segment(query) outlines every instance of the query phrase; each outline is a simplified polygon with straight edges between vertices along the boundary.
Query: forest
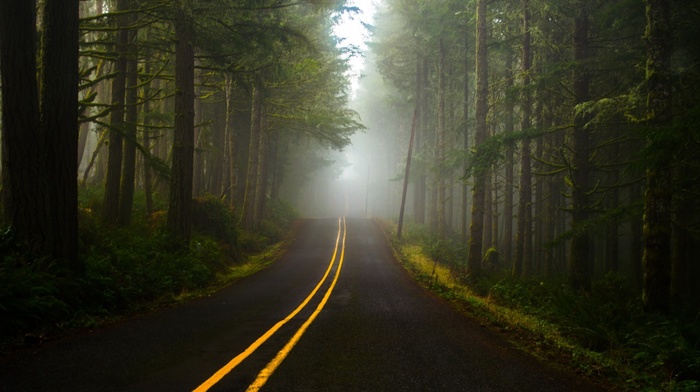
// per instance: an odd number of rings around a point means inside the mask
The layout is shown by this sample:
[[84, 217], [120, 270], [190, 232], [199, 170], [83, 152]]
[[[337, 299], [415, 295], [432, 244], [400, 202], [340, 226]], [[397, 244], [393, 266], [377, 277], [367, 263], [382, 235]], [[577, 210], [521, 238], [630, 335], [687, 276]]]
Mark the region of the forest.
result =
[[[607, 376], [626, 389], [695, 390], [700, 384], [700, 266], [693, 255], [700, 245], [700, 210], [696, 203], [700, 170], [700, 41], [700, 4], [691, 0], [438, 0], [387, 0], [371, 2], [266, 0], [87, 0], [19, 2], [0, 0], [1, 145], [0, 308], [2, 348], [38, 343], [72, 328], [96, 326], [124, 315], [202, 295], [266, 266], [280, 254], [297, 218], [342, 214], [385, 221], [399, 259], [410, 259], [416, 251], [435, 264], [418, 279], [450, 300], [462, 295], [437, 279], [437, 265], [471, 293], [464, 301], [479, 312], [493, 304], [533, 317], [570, 340], [551, 340], [543, 330], [512, 327], [542, 346], [561, 352], [584, 373]], [[364, 49], [348, 43], [333, 31], [341, 19], [357, 17], [376, 8]], [[352, 59], [365, 62], [357, 88], [349, 83]]]
[[[296, 214], [292, 206], [313, 172], [331, 166], [330, 152], [347, 146], [353, 133], [363, 128], [356, 113], [348, 107], [349, 93], [346, 76], [353, 49], [342, 46], [332, 29], [340, 16], [358, 12], [341, 1], [301, 2], [282, 0], [244, 1], [78, 0], [0, 3], [0, 60], [2, 75], [2, 216], [0, 290], [3, 337], [26, 333], [31, 341], [40, 341], [56, 330], [91, 324], [152, 305], [152, 301], [176, 301], [195, 291], [219, 286], [264, 265], [276, 256]], [[254, 253], [258, 264], [249, 260]]]
[[[481, 297], [555, 323], [581, 346], [634, 365], [626, 386], [634, 391], [645, 387], [632, 381], [642, 373], [660, 371], [671, 381], [669, 390], [693, 390], [698, 387], [698, 330], [700, 269], [694, 254], [698, 247], [697, 177], [699, 168], [698, 99], [700, 47], [695, 35], [700, 27], [700, 7], [693, 1], [497, 1], [386, 1], [377, 9], [367, 62], [371, 64], [355, 103], [372, 135], [363, 135], [356, 155], [382, 157], [371, 168], [392, 184], [384, 187], [391, 196], [370, 206], [372, 213], [399, 219], [400, 249], [411, 259], [417, 243], [428, 257], [446, 265], [454, 276]], [[658, 363], [648, 368], [638, 365], [644, 356]], [[404, 176], [408, 179], [405, 207], [401, 205]], [[437, 280], [435, 265], [422, 272]], [[371, 179], [370, 194], [381, 187]], [[448, 297], [458, 294], [445, 286]]]

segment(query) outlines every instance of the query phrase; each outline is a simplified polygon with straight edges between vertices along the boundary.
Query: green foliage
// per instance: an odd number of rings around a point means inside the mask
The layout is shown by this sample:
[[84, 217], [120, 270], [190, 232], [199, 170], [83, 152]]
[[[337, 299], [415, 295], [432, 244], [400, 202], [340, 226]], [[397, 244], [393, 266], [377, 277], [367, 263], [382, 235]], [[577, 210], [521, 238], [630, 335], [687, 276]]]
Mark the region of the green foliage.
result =
[[288, 234], [288, 229], [295, 220], [298, 219], [298, 214], [294, 208], [288, 203], [282, 200], [274, 199], [269, 199], [266, 208], [265, 215], [261, 224], [260, 233], [272, 242], [277, 242], [282, 240]]
[[[6, 344], [19, 334], [28, 332], [41, 335], [59, 332], [63, 329], [78, 326], [99, 325], [100, 319], [111, 318], [148, 308], [156, 304], [172, 302], [186, 294], [218, 285], [220, 276], [226, 276], [238, 254], [238, 235], [232, 212], [216, 198], [206, 197], [195, 201], [193, 222], [195, 233], [189, 247], [174, 252], [164, 231], [165, 215], [162, 211], [148, 216], [142, 194], [135, 197], [133, 225], [123, 228], [103, 225], [101, 217], [102, 188], [84, 188], [79, 194], [80, 250], [83, 271], [71, 274], [59, 263], [33, 258], [14, 245], [11, 232], [7, 231], [0, 236], [0, 317], [3, 321], [0, 330], [1, 344]], [[163, 200], [155, 200], [154, 205], [164, 207]]]
[[209, 235], [221, 241], [231, 244], [236, 244], [238, 235], [235, 223], [237, 220], [232, 211], [218, 198], [210, 195], [200, 198], [194, 199], [193, 208], [193, 226], [194, 230], [200, 233]]
[[[565, 354], [578, 369], [589, 374], [603, 375], [624, 388], [632, 390], [663, 390], [686, 391], [696, 390], [700, 384], [700, 321], [697, 316], [684, 319], [671, 319], [643, 313], [640, 297], [629, 282], [619, 275], [611, 273], [593, 282], [591, 294], [584, 295], [573, 290], [565, 282], [515, 279], [509, 276], [508, 272], [495, 269], [476, 280], [469, 280], [468, 287], [462, 289], [436, 284], [431, 274], [418, 270], [414, 262], [409, 263], [404, 247], [408, 244], [421, 244], [423, 254], [441, 265], [452, 267], [462, 262], [465, 251], [458, 246], [458, 242], [432, 236], [425, 226], [408, 224], [406, 228], [403, 242], [392, 242], [397, 256], [419, 281], [445, 298], [462, 301], [479, 316], [508, 329], [514, 328], [534, 339], [538, 348], [549, 347], [565, 350], [556, 355]], [[453, 276], [459, 279], [461, 270], [452, 268]], [[471, 294], [461, 298], [457, 291]]]
[[[42, 260], [35, 260], [31, 262], [18, 262], [25, 257], [13, 250], [5, 253], [8, 249], [7, 244], [3, 243], [0, 249], [5, 254], [0, 261], [0, 317], [3, 321], [0, 325], [0, 336], [6, 336], [28, 328], [34, 328], [43, 324], [54, 322], [68, 315], [70, 311], [70, 306], [59, 297], [60, 290], [66, 283], [66, 279], [62, 277], [63, 273], [56, 265]], [[3, 235], [3, 242], [7, 238]]]
[[618, 275], [610, 274], [595, 282], [590, 296], [582, 296], [567, 285], [556, 282], [524, 281], [515, 279], [503, 279], [491, 285], [489, 291], [489, 299], [498, 304], [545, 320], [557, 326], [561, 334], [581, 348], [613, 358], [621, 365], [620, 370], [607, 370], [622, 373], [619, 377], [626, 377], [629, 386], [636, 389], [645, 388], [668, 381], [674, 390], [690, 390], [698, 385], [700, 378], [700, 326], [696, 320], [692, 322], [665, 319], [643, 313], [640, 299], [630, 288], [628, 283]]
[[287, 237], [291, 225], [298, 217], [297, 211], [288, 203], [282, 200], [274, 199], [268, 199], [264, 216], [259, 229], [257, 232], [253, 232], [242, 230], [239, 235], [238, 242], [240, 247], [244, 252], [249, 253], [260, 252], [272, 244], [281, 241]]
[[436, 236], [428, 237], [423, 244], [423, 249], [427, 256], [453, 269], [465, 264], [467, 251], [466, 248], [457, 241], [446, 239], [442, 239]]

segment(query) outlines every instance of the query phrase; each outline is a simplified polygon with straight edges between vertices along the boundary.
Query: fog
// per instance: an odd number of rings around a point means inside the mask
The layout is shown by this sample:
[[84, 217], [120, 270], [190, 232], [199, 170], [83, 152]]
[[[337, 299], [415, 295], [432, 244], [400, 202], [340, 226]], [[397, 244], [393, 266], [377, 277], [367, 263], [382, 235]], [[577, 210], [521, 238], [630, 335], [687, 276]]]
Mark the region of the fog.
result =
[[329, 152], [328, 159], [333, 160], [332, 167], [316, 173], [309, 189], [304, 190], [304, 201], [299, 207], [302, 214], [309, 217], [328, 216], [341, 216], [366, 218], [377, 217], [393, 218], [398, 216], [405, 163], [408, 145], [410, 117], [403, 111], [397, 110], [386, 103], [392, 101], [391, 93], [369, 61], [352, 105], [367, 129], [352, 136], [352, 145], [339, 152]]

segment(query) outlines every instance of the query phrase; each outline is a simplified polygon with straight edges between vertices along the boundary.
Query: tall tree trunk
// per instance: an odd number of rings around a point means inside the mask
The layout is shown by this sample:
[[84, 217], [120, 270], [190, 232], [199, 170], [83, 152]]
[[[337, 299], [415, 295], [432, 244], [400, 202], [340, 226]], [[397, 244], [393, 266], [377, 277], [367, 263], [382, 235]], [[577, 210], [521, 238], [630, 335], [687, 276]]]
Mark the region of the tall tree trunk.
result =
[[[469, 25], [468, 22], [465, 26], [464, 38], [465, 52], [463, 62], [464, 72], [463, 95], [463, 126], [462, 130], [464, 159], [463, 160], [463, 176], [466, 176], [469, 164], [468, 156], [469, 152], [469, 130], [470, 94], [469, 73], [470, 67], [469, 44], [468, 31]], [[468, 193], [469, 189], [466, 181], [462, 181], [461, 220], [461, 242], [466, 244], [468, 231], [468, 213], [469, 209], [468, 200]]]
[[201, 77], [195, 69], [196, 75], [195, 79], [196, 87], [194, 108], [195, 114], [195, 144], [193, 178], [193, 195], [196, 197], [201, 196], [205, 190], [204, 187], [204, 163], [205, 149], [207, 136], [204, 131], [203, 122], [203, 108], [200, 91]]
[[78, 220], [77, 216], [78, 204], [77, 176], [78, 106], [78, 28], [79, 2], [74, 0], [60, 2], [50, 1], [43, 2], [43, 17], [41, 97], [41, 118], [44, 148], [46, 159], [45, 165], [50, 215], [49, 239], [51, 243], [51, 253], [54, 258], [66, 260], [73, 269], [79, 267], [78, 252]]
[[[545, 224], [543, 220], [544, 212], [544, 186], [545, 179], [540, 175], [533, 175], [532, 178], [534, 182], [533, 189], [535, 193], [532, 197], [534, 217], [532, 220], [533, 230], [533, 250], [531, 254], [533, 269], [533, 274], [541, 274], [544, 269], [543, 265], [544, 259], [544, 240]], [[542, 85], [539, 85], [536, 92], [535, 118], [539, 132], [545, 132], [548, 126], [544, 117], [544, 89]], [[535, 144], [534, 151], [536, 158], [532, 166], [534, 173], [542, 173], [545, 171], [544, 164], [545, 160], [544, 153], [544, 136], [538, 136], [535, 140]], [[535, 75], [542, 75], [542, 61], [540, 60], [534, 70]]]
[[[585, 127], [587, 122], [587, 116], [581, 111], [575, 111], [573, 122], [573, 154], [571, 174], [571, 181], [573, 185], [571, 191], [572, 197], [571, 228], [577, 232], [572, 238], [569, 258], [570, 280], [572, 287], [577, 290], [590, 291], [592, 270], [590, 251], [591, 247], [590, 235], [587, 229], [580, 229], [582, 225], [588, 217], [589, 203], [588, 193], [590, 189], [590, 144], [588, 131]], [[576, 104], [580, 104], [589, 100], [590, 79], [585, 62], [589, 57], [589, 11], [587, 1], [581, 0], [577, 6], [574, 30], [574, 58], [577, 63], [574, 69], [573, 82], [573, 89]]]
[[[507, 140], [505, 148], [504, 187], [504, 223], [503, 244], [501, 252], [506, 263], [511, 263], [513, 260], [512, 256], [513, 252], [513, 241], [514, 237], [513, 233], [514, 201], [514, 144], [511, 140]], [[505, 127], [504, 132], [507, 139], [513, 133], [515, 121], [514, 116], [514, 98], [512, 92], [514, 84], [513, 57], [511, 50], [508, 50], [506, 54], [505, 75], [505, 89], [506, 93], [505, 102]]]
[[[493, 183], [492, 187], [493, 193], [493, 201], [491, 210], [492, 218], [492, 245], [497, 251], [499, 248], [499, 202], [498, 204], [499, 196], [499, 188], [498, 175], [491, 175]], [[495, 259], [491, 259], [492, 262], [499, 261]], [[496, 264], [494, 267], [498, 267]]]
[[438, 99], [437, 116], [436, 139], [436, 162], [437, 212], [437, 233], [440, 238], [444, 238], [447, 234], [446, 217], [446, 173], [445, 162], [446, 138], [445, 123], [446, 119], [445, 106], [446, 83], [445, 80], [445, 49], [444, 40], [440, 37], [439, 44], [438, 67]]
[[260, 134], [262, 126], [263, 104], [263, 83], [261, 75], [256, 75], [254, 80], [252, 100], [251, 126], [249, 150], [249, 155], [247, 171], [245, 193], [241, 215], [244, 227], [250, 230], [255, 229], [255, 213], [254, 208], [255, 198], [255, 194], [257, 187], [257, 181]]
[[227, 73], [225, 77], [226, 111], [225, 132], [225, 149], [224, 153], [225, 171], [225, 178], [223, 184], [222, 194], [227, 198], [227, 203], [231, 209], [235, 209], [235, 203], [237, 179], [237, 172], [235, 156], [237, 152], [235, 149], [235, 141], [236, 137], [234, 123], [234, 80], [231, 74]]
[[14, 1], [0, 1], [0, 71], [2, 79], [2, 150], [3, 209], [6, 221], [11, 225], [16, 240], [19, 244], [28, 246], [40, 256], [51, 254], [50, 246], [47, 242], [52, 229], [48, 226], [47, 196], [45, 173], [42, 163], [43, 151], [41, 140], [38, 81], [36, 75], [36, 19], [34, 2]]
[[[146, 211], [149, 215], [154, 212], [153, 195], [153, 171], [149, 160], [144, 159], [143, 171], [145, 200], [146, 204]], [[143, 120], [144, 125], [143, 140], [143, 148], [147, 153], [152, 154], [151, 145], [151, 133], [149, 126], [151, 123], [151, 99], [146, 99], [144, 103], [143, 112], [144, 113]], [[152, 90], [159, 91], [159, 80], [155, 79], [152, 84], [146, 84], [144, 88], [143, 97], [150, 97]], [[150, 61], [146, 61], [145, 66], [145, 74], [150, 75], [152, 71]], [[145, 57], [150, 59], [150, 54], [148, 50]]]
[[[644, 198], [643, 255], [644, 277], [643, 301], [645, 311], [666, 313], [670, 312], [671, 256], [671, 235], [672, 187], [671, 152], [662, 150], [646, 171], [646, 183], [647, 187]], [[647, 96], [647, 114], [650, 135], [648, 139], [649, 144], [664, 138], [664, 133], [673, 132], [664, 128], [670, 126], [673, 118], [672, 103], [672, 77], [670, 64], [672, 49], [671, 20], [671, 0], [645, 0], [647, 25], [646, 29], [647, 53], [646, 74]], [[667, 150], [669, 146], [662, 146]]]
[[[476, 73], [477, 83], [475, 145], [478, 154], [487, 137], [488, 93], [487, 24], [487, 13], [486, 0], [477, 0], [476, 5]], [[468, 273], [472, 276], [477, 276], [481, 274], [482, 247], [483, 233], [485, 186], [486, 175], [484, 168], [477, 168], [474, 179], [471, 227], [470, 227], [469, 250], [467, 263]]]
[[[426, 56], [422, 56], [422, 70], [421, 85], [422, 91], [419, 112], [420, 115], [417, 124], [417, 131], [421, 136], [421, 151], [425, 151], [429, 143], [427, 132], [428, 132], [428, 96], [427, 92], [429, 88], [429, 60]], [[428, 182], [425, 164], [420, 168], [418, 180], [419, 194], [419, 201], [418, 220], [421, 224], [425, 224], [426, 220], [425, 216], [427, 205]]]
[[175, 78], [175, 115], [174, 138], [172, 150], [172, 158], [169, 205], [167, 220], [167, 228], [175, 247], [188, 247], [191, 234], [192, 187], [193, 175], [194, 141], [194, 49], [191, 40], [194, 34], [192, 26], [192, 7], [191, 2], [186, 2], [180, 11], [175, 26], [176, 43]]
[[76, 160], [78, 169], [80, 167], [83, 160], [84, 155], [87, 144], [88, 137], [91, 129], [89, 120], [84, 122], [80, 123], [79, 128], [79, 133], [77, 151], [77, 158]]
[[270, 131], [268, 125], [265, 105], [262, 101], [261, 123], [259, 135], [258, 152], [257, 150], [258, 158], [256, 188], [255, 192], [253, 228], [258, 231], [263, 218], [266, 202], [268, 179], [268, 169], [269, 147]]
[[[546, 244], [554, 240], [556, 229], [556, 212], [559, 208], [557, 202], [559, 199], [559, 185], [561, 181], [560, 177], [556, 175], [550, 175], [541, 179], [543, 186], [543, 194], [541, 195], [543, 206], [542, 228], [543, 243]], [[543, 263], [544, 275], [548, 278], [554, 276], [554, 250], [548, 246], [543, 246]], [[544, 137], [547, 147], [544, 159], [546, 161], [555, 162], [557, 158], [555, 147], [554, 149], [556, 137], [553, 133]], [[553, 124], [551, 101], [547, 95], [547, 101], [548, 105], [544, 113], [543, 124], [543, 129], [548, 129]], [[539, 98], [544, 100], [544, 97]]]
[[[423, 165], [416, 165], [415, 171], [415, 175], [417, 179], [414, 188], [414, 219], [417, 224], [425, 224], [425, 186], [426, 182], [425, 175], [425, 171]], [[418, 52], [416, 62], [416, 95], [415, 110], [421, 118], [423, 114], [424, 87], [423, 70], [423, 54]], [[423, 134], [424, 132], [420, 125], [420, 120], [417, 124], [414, 143], [415, 155], [421, 154], [423, 148], [424, 140]]]
[[[531, 156], [530, 146], [531, 140], [529, 136], [524, 135], [521, 142], [521, 165], [519, 197], [518, 207], [519, 209], [517, 225], [515, 256], [513, 267], [513, 276], [532, 276], [532, 259], [531, 255], [532, 233]], [[530, 17], [529, 0], [523, 0], [523, 37], [522, 68], [523, 80], [522, 115], [521, 130], [528, 133], [532, 125], [532, 96], [530, 88], [530, 75], [532, 63], [531, 56], [530, 33]]]
[[485, 253], [493, 246], [494, 242], [492, 234], [493, 234], [493, 204], [494, 199], [492, 186], [494, 177], [492, 168], [488, 168], [485, 175], [484, 188], [485, 186], [484, 211], [483, 236], [483, 248]]
[[[137, 31], [132, 29], [129, 32], [128, 58], [126, 72], [125, 111], [125, 116], [123, 150], [122, 174], [120, 191], [118, 224], [122, 226], [126, 226], [130, 224], [131, 220], [135, 187], [136, 161], [137, 128], [138, 112], [137, 108], [138, 94], [138, 58], [136, 41]], [[129, 25], [134, 19], [130, 17]]]
[[[115, 77], [112, 82], [109, 140], [108, 148], [109, 152], [103, 206], [103, 217], [106, 222], [112, 224], [117, 223], [119, 212], [120, 189], [123, 155], [123, 135], [125, 131], [125, 123], [124, 119], [125, 109], [124, 105], [125, 101], [128, 46], [128, 20], [127, 14], [117, 15], [116, 49], [117, 57], [114, 64]], [[114, 6], [116, 12], [124, 11], [130, 8], [129, 0], [116, 0]]]

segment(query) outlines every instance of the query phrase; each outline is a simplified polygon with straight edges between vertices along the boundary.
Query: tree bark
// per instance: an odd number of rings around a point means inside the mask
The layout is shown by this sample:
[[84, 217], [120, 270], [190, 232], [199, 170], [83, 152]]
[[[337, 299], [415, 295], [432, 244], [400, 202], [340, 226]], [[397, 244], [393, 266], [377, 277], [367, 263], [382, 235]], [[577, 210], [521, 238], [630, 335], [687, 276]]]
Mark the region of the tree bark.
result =
[[[425, 218], [425, 185], [426, 181], [424, 168], [419, 165], [414, 169], [416, 180], [414, 187], [414, 221], [419, 224], [424, 224]], [[424, 90], [423, 67], [423, 55], [418, 52], [416, 60], [416, 87], [415, 110], [419, 115], [423, 113], [423, 100]], [[424, 141], [423, 134], [423, 130], [418, 123], [415, 135], [414, 146], [416, 155], [420, 154], [422, 150]]]
[[[469, 152], [469, 141], [470, 89], [469, 76], [470, 62], [469, 51], [468, 22], [465, 27], [464, 38], [465, 52], [463, 62], [464, 72], [463, 95], [464, 102], [463, 105], [463, 126], [462, 130], [464, 159], [463, 160], [463, 176], [466, 176], [469, 164], [468, 156]], [[462, 180], [462, 187], [461, 214], [461, 228], [460, 230], [462, 243], [467, 243], [468, 227], [468, 218], [469, 204], [468, 195], [469, 189], [466, 181]]]
[[237, 179], [237, 171], [235, 157], [236, 152], [235, 145], [236, 136], [234, 122], [234, 82], [233, 78], [230, 74], [226, 74], [225, 82], [226, 106], [226, 115], [224, 135], [225, 139], [224, 163], [225, 165], [225, 177], [223, 184], [222, 195], [226, 197], [227, 203], [231, 209], [235, 209], [235, 202]]
[[[486, 140], [487, 131], [488, 99], [488, 74], [487, 43], [487, 15], [486, 0], [476, 0], [476, 68], [477, 88], [475, 146], [478, 151]], [[467, 263], [468, 273], [473, 277], [481, 274], [482, 247], [484, 212], [485, 184], [485, 170], [478, 168], [474, 176], [473, 198], [471, 214], [472, 216], [470, 229], [469, 250]]]
[[[204, 131], [203, 122], [203, 108], [202, 101], [200, 97], [199, 87], [196, 87], [194, 107], [195, 115], [195, 142], [193, 180], [193, 194], [196, 198], [200, 196], [205, 192], [204, 181], [204, 163], [205, 149], [207, 136]], [[201, 77], [195, 69], [196, 74], [195, 81], [196, 85], [201, 84]]]
[[[131, 223], [135, 186], [136, 164], [137, 125], [138, 117], [137, 103], [138, 99], [137, 89], [138, 81], [138, 65], [136, 40], [137, 30], [130, 29], [128, 35], [128, 49], [125, 88], [125, 111], [122, 170], [119, 205], [118, 225], [123, 226], [127, 226]], [[134, 18], [130, 18], [129, 25], [131, 22]]]
[[[572, 143], [573, 153], [571, 173], [572, 191], [572, 198], [571, 227], [575, 234], [572, 239], [569, 258], [570, 280], [573, 289], [589, 292], [591, 288], [591, 281], [592, 269], [590, 252], [591, 246], [590, 235], [587, 228], [581, 228], [589, 215], [589, 208], [588, 193], [590, 189], [590, 144], [588, 131], [585, 127], [587, 122], [587, 116], [580, 111], [574, 113]], [[577, 63], [574, 69], [573, 82], [573, 89], [576, 104], [580, 104], [589, 100], [590, 78], [584, 62], [589, 58], [589, 9], [586, 1], [579, 1], [574, 28], [574, 58]]]
[[36, 19], [34, 2], [4, 0], [0, 2], [0, 71], [2, 79], [2, 150], [3, 209], [6, 222], [10, 223], [17, 243], [27, 246], [39, 255], [49, 255], [51, 250], [48, 241], [50, 235], [49, 218], [47, 209], [47, 196], [45, 172], [42, 164], [43, 148], [41, 137], [38, 82], [36, 76], [37, 65], [35, 56], [36, 50]]
[[78, 30], [79, 2], [74, 0], [60, 2], [52, 1], [43, 1], [43, 22], [41, 84], [41, 115], [47, 184], [50, 216], [50, 231], [51, 253], [54, 258], [64, 260], [74, 269], [79, 267], [78, 252], [78, 191], [77, 186], [78, 114]]
[[[671, 181], [672, 176], [670, 147], [666, 145], [646, 171], [646, 183], [647, 187], [644, 197], [643, 256], [644, 279], [643, 288], [643, 300], [645, 312], [670, 313], [671, 257], [671, 234], [672, 230], [671, 219], [673, 193]], [[665, 128], [670, 126], [673, 118], [672, 103], [672, 77], [670, 64], [672, 49], [671, 20], [671, 0], [646, 0], [646, 15], [647, 23], [646, 30], [647, 52], [646, 74], [647, 96], [647, 113], [649, 132], [648, 143], [653, 144], [671, 130]]]
[[194, 140], [194, 48], [190, 38], [193, 36], [191, 3], [184, 5], [175, 24], [176, 45], [175, 60], [175, 114], [174, 139], [172, 149], [172, 158], [169, 205], [167, 220], [167, 228], [174, 246], [188, 248], [191, 233], [192, 186], [193, 178]]
[[[125, 111], [124, 105], [125, 101], [128, 46], [128, 20], [126, 15], [118, 15], [117, 20], [116, 45], [115, 49], [117, 56], [114, 65], [115, 76], [112, 82], [109, 140], [108, 147], [109, 152], [103, 206], [103, 215], [104, 221], [110, 224], [117, 224], [119, 213], [120, 190], [123, 156], [123, 136], [125, 132], [125, 123], [124, 119]], [[114, 5], [116, 12], [129, 10], [129, 0], [117, 0]]]
[[440, 38], [439, 43], [438, 66], [438, 99], [437, 116], [436, 139], [436, 164], [437, 210], [437, 233], [440, 238], [444, 238], [447, 234], [446, 217], [446, 191], [445, 144], [446, 137], [445, 126], [446, 117], [445, 110], [445, 96], [446, 92], [445, 73], [445, 49], [444, 40]]
[[[513, 266], [513, 275], [517, 277], [532, 275], [532, 260], [531, 256], [532, 232], [532, 206], [531, 155], [530, 146], [531, 140], [529, 136], [524, 135], [521, 142], [521, 165], [519, 197], [515, 255]], [[530, 73], [532, 67], [530, 37], [530, 17], [529, 0], [523, 0], [523, 7], [522, 73], [523, 77], [522, 115], [521, 130], [528, 133], [532, 125], [532, 95], [530, 89]]]
[[253, 91], [250, 140], [249, 149], [249, 155], [247, 171], [245, 192], [241, 217], [243, 220], [243, 226], [247, 229], [251, 230], [255, 228], [255, 215], [254, 210], [255, 196], [255, 192], [257, 188], [257, 181], [260, 134], [262, 125], [263, 95], [263, 83], [261, 75], [256, 75], [253, 87]]
[[[514, 144], [510, 139], [505, 144], [504, 191], [504, 224], [503, 245], [501, 251], [504, 260], [508, 263], [512, 262], [513, 247], [514, 233], [513, 235], [514, 201]], [[515, 105], [512, 92], [514, 84], [513, 59], [513, 53], [509, 50], [506, 54], [505, 73], [505, 89], [506, 93], [505, 102], [505, 127], [504, 132], [507, 139], [513, 133], [515, 121], [514, 116], [514, 107]]]
[[258, 161], [256, 179], [256, 185], [254, 205], [254, 210], [253, 229], [258, 230], [263, 219], [266, 203], [268, 179], [268, 169], [269, 147], [270, 131], [268, 125], [266, 114], [266, 108], [263, 100], [262, 105], [258, 149]]

